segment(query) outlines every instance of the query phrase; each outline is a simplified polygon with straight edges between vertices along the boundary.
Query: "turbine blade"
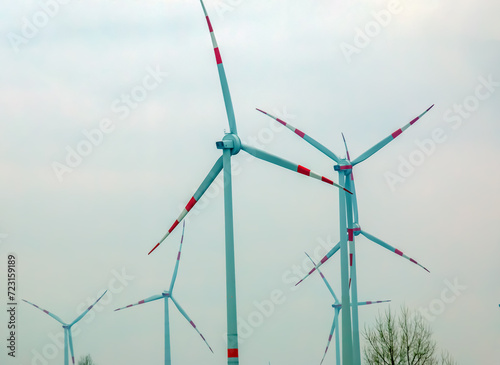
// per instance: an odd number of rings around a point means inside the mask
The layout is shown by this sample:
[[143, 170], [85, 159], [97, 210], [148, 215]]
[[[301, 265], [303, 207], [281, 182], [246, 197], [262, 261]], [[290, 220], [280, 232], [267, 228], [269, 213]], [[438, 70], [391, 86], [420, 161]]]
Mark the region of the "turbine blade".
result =
[[212, 43], [214, 50], [217, 66], [219, 77], [223, 95], [229, 125], [231, 133], [237, 134], [236, 124], [235, 119], [233, 107], [230, 94], [227, 80], [224, 68], [219, 49], [213, 29], [208, 15], [206, 9], [202, 0], [200, 0], [210, 33]]
[[391, 302], [391, 300], [383, 300], [381, 301], [372, 301], [358, 302], [358, 305], [367, 305], [383, 303], [387, 302]]
[[67, 327], [63, 327], [64, 331], [64, 365], [69, 365], [69, 355], [68, 351], [69, 343], [69, 328]]
[[40, 307], [35, 304], [28, 301], [24, 299], [21, 299], [25, 302], [37, 308], [50, 316], [56, 320], [63, 325], [66, 325], [66, 323], [56, 315]]
[[223, 165], [221, 156], [216, 162], [210, 171], [194, 194], [185, 207], [177, 219], [172, 225], [168, 231], [155, 246], [151, 250], [148, 255], [152, 253], [168, 236], [172, 232], [204, 194], [208, 188], [218, 175], [222, 169]]
[[198, 333], [201, 337], [212, 353], [213, 353], [213, 351], [207, 341], [198, 329], [194, 323], [187, 314], [182, 308], [176, 300], [171, 296], [172, 297], [170, 297], [175, 305], [179, 311], [184, 317]]
[[169, 292], [171, 294], [173, 290], [174, 285], [177, 275], [178, 268], [180, 261], [182, 247], [184, 235], [185, 227], [185, 221], [183, 221], [183, 226], [180, 244], [179, 246], [179, 250], [175, 266], [170, 285]]
[[312, 269], [311, 269], [309, 273], [296, 284], [294, 285], [296, 286], [298, 285], [308, 277], [315, 271], [323, 264], [334, 254], [340, 249], [340, 242], [339, 242], [321, 259], [319, 264], [317, 265]]
[[347, 145], [345, 137], [343, 133], [341, 133], [343, 140], [346, 152], [347, 159], [350, 161], [350, 156]]
[[377, 152], [390, 142], [401, 134], [408, 128], [415, 123], [435, 105], [433, 104], [425, 111], [417, 117], [412, 120], [407, 124], [401, 128], [397, 130], [390, 135], [385, 138], [363, 153], [352, 162], [353, 166], [365, 160]]
[[336, 154], [322, 144], [303, 132], [286, 122], [262, 110], [257, 108], [257, 110], [266, 115], [272, 118], [290, 130], [303, 139], [308, 143], [327, 156], [336, 162], [339, 163], [340, 160]]
[[76, 323], [84, 317], [99, 301], [107, 292], [107, 290], [105, 290], [105, 292], [89, 307], [73, 321], [70, 325], [70, 327]]
[[164, 298], [164, 296], [162, 295], [155, 295], [150, 297], [149, 297], [136, 303], [128, 305], [127, 306], [116, 309], [113, 311], [117, 311], [129, 308], [135, 306], [143, 304], [160, 299]]
[[423, 266], [413, 259], [404, 254], [403, 252], [392, 246], [374, 236], [363, 230], [361, 230], [360, 233], [370, 240], [385, 248], [390, 251], [391, 251], [400, 256], [405, 258], [415, 264], [419, 266], [428, 272], [430, 272], [428, 269]]
[[345, 182], [346, 186], [346, 190], [347, 189], [352, 192], [351, 201], [354, 219], [353, 218], [353, 223], [358, 224], [359, 224], [359, 218], [357, 202], [357, 198], [355, 184], [353, 174], [351, 170], [350, 179], [346, 178]]
[[70, 352], [72, 360], [72, 363], [75, 364], [75, 359], [73, 345], [71, 330], [71, 328], [68, 328], [68, 332], [69, 344]]
[[[347, 189], [352, 192], [352, 198], [351, 196], [352, 204], [352, 208], [354, 216], [354, 223], [359, 223], [358, 211], [357, 202], [356, 192], [354, 180], [354, 174], [351, 167], [351, 172], [348, 179], [346, 176], [345, 185], [346, 189]], [[343, 133], [342, 132], [342, 137], [343, 139], [347, 157], [350, 162], [350, 155], [345, 137]]]
[[242, 149], [253, 156], [260, 159], [282, 167], [290, 170], [319, 180], [344, 190], [349, 193], [353, 194], [343, 187], [335, 183], [331, 180], [312, 171], [308, 169], [303, 166], [293, 163], [281, 158], [266, 152], [250, 146], [242, 144]]
[[310, 260], [313, 264], [323, 280], [328, 289], [336, 302], [340, 302], [339, 301], [332, 288], [327, 280], [319, 268], [320, 267], [316, 267], [316, 264], [312, 258], [306, 252], [306, 253], [305, 253]]
[[320, 365], [323, 363], [325, 357], [332, 339], [334, 331], [336, 327], [336, 324], [338, 320], [338, 313], [339, 312], [335, 311], [334, 319], [332, 325], [328, 340], [326, 348], [322, 359]]

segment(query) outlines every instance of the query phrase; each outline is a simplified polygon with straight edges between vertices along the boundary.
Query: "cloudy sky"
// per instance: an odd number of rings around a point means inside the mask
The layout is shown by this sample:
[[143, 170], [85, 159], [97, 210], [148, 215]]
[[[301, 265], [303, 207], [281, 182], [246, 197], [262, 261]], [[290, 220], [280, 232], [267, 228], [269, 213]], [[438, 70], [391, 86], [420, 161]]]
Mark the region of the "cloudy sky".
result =
[[[492, 364], [500, 358], [499, 234], [500, 206], [498, 159], [500, 152], [500, 50], [499, 3], [492, 1], [392, 1], [206, 0], [206, 6], [216, 33], [231, 90], [240, 139], [338, 180], [330, 160], [254, 109], [258, 107], [280, 116], [343, 156], [342, 131], [354, 158], [435, 103], [435, 107], [401, 137], [355, 168], [361, 226], [427, 266], [431, 274], [362, 238], [357, 239], [359, 300], [393, 299], [390, 305], [363, 307], [360, 311], [361, 327], [371, 326], [380, 312], [405, 306], [426, 314], [439, 348], [449, 351], [460, 364]], [[98, 364], [160, 364], [163, 360], [163, 309], [161, 301], [115, 313], [115, 309], [168, 289], [181, 232], [177, 229], [153, 256], [146, 254], [165, 233], [221, 153], [214, 147], [228, 129], [211, 42], [199, 1], [5, 1], [0, 6], [1, 98], [0, 169], [1, 173], [0, 258], [0, 292], [7, 292], [7, 256], [16, 255], [16, 302], [26, 299], [71, 321], [106, 288], [109, 292], [98, 306], [84, 318], [74, 336], [76, 357], [90, 353]], [[317, 275], [295, 288], [293, 283], [308, 267], [304, 250], [318, 258], [339, 240], [337, 189], [254, 159], [242, 152], [233, 158], [237, 285], [241, 364], [313, 364], [321, 360], [333, 317], [332, 298]], [[219, 178], [187, 220], [182, 260], [175, 290], [176, 297], [215, 350], [212, 355], [182, 316], [171, 306], [172, 360], [178, 364], [224, 364], [226, 344], [223, 202]], [[6, 356], [7, 312], [1, 309], [2, 363], [18, 365], [63, 363], [59, 323], [24, 302], [17, 306], [16, 359]], [[324, 265], [324, 273], [340, 295], [339, 257]], [[332, 345], [326, 361], [333, 364], [336, 352]], [[2, 293], [2, 308], [7, 308], [7, 297]]]

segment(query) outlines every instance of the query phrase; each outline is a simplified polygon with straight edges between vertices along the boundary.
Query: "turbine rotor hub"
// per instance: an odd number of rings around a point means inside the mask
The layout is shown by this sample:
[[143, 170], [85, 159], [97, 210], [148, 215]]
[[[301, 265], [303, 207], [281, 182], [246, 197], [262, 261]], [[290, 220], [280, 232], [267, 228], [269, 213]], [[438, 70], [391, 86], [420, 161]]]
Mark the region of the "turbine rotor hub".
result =
[[222, 141], [220, 141], [216, 142], [216, 145], [217, 149], [230, 149], [231, 151], [231, 155], [236, 155], [241, 149], [241, 141], [239, 137], [235, 134], [229, 133], [223, 137]]

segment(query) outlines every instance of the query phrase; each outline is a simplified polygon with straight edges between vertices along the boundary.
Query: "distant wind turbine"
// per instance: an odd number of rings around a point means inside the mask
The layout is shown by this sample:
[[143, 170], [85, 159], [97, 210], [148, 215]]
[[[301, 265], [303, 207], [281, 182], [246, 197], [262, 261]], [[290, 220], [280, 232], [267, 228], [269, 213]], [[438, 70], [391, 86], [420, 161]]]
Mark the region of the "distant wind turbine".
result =
[[[357, 365], [361, 364], [358, 316], [357, 291], [356, 261], [354, 241], [354, 237], [361, 234], [375, 243], [400, 256], [420, 266], [427, 271], [427, 269], [398, 249], [390, 245], [362, 229], [359, 224], [357, 200], [352, 170], [354, 166], [366, 160], [400, 135], [408, 128], [425, 115], [434, 105], [431, 105], [428, 109], [405, 125], [377, 143], [351, 162], [350, 156], [344, 139], [345, 146], [347, 155], [345, 159], [340, 158], [328, 148], [305, 133], [286, 122], [262, 110], [257, 110], [272, 118], [290, 130], [335, 162], [334, 170], [339, 173], [339, 184], [344, 186], [353, 195], [345, 194], [345, 190], [339, 190], [339, 196], [340, 242], [329, 251], [316, 267], [311, 270], [299, 283], [312, 273], [323, 264], [336, 252], [340, 249], [342, 299], [343, 303], [352, 303], [352, 323], [351, 319], [351, 309], [349, 305], [342, 313], [342, 352], [343, 364], [348, 365], [353, 364]], [[349, 293], [351, 283], [352, 301]], [[350, 251], [350, 257], [347, 256]]]
[[64, 330], [64, 365], [69, 365], [68, 352], [68, 346], [71, 353], [72, 363], [75, 364], [75, 360], [71, 330], [72, 326], [74, 325], [84, 317], [97, 303], [106, 293], [107, 289], [98, 299], [72, 322], [68, 323], [65, 322], [56, 315], [28, 301], [23, 299], [27, 303], [37, 308], [56, 320], [61, 323]]
[[184, 236], [185, 222], [183, 222], [183, 229], [178, 253], [174, 270], [172, 276], [169, 290], [157, 295], [152, 296], [140, 301], [137, 303], [128, 305], [124, 307], [114, 310], [117, 311], [160, 299], [164, 299], [164, 361], [165, 365], [171, 365], [171, 357], [169, 321], [169, 313], [168, 300], [170, 299], [174, 304], [182, 315], [198, 333], [211, 351], [213, 353], [212, 349], [204, 337], [197, 328], [194, 323], [173, 296], [173, 291], [181, 256], [182, 245]]
[[[340, 358], [339, 328], [338, 319], [339, 314], [342, 308], [342, 303], [338, 299], [329, 283], [319, 268], [317, 270], [335, 301], [332, 306], [335, 310], [334, 318], [333, 321], [326, 348], [321, 361], [320, 365], [322, 364], [324, 360], [330, 344], [333, 334], [335, 331], [336, 353], [336, 364], [341, 365]], [[381, 301], [372, 301], [358, 302], [357, 304], [358, 306], [363, 305], [380, 304], [378, 303], [390, 302], [390, 300], [385, 300]], [[315, 267], [317, 265], [310, 256], [306, 253], [307, 256]]]

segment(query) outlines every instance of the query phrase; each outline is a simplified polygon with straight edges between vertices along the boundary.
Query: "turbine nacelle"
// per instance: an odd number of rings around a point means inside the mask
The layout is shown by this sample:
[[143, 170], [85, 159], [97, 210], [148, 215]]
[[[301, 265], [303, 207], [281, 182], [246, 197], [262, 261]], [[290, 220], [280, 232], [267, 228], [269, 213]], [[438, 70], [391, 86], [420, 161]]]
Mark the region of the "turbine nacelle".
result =
[[164, 291], [161, 295], [164, 297], [171, 297], [171, 293], [168, 291]]
[[352, 229], [355, 237], [356, 236], [357, 236], [361, 234], [361, 230], [360, 225], [356, 222], [353, 223], [353, 227]]
[[340, 164], [334, 165], [334, 169], [335, 171], [348, 170], [352, 170], [353, 167], [350, 161], [346, 159], [344, 160], [340, 160], [339, 163]]
[[230, 149], [231, 151], [231, 155], [236, 155], [241, 149], [241, 141], [239, 137], [235, 134], [231, 133], [227, 133], [223, 138], [222, 141], [220, 141], [216, 142], [216, 145], [217, 149]]

